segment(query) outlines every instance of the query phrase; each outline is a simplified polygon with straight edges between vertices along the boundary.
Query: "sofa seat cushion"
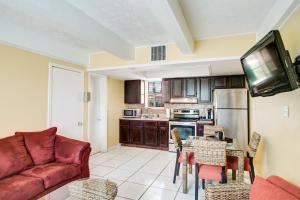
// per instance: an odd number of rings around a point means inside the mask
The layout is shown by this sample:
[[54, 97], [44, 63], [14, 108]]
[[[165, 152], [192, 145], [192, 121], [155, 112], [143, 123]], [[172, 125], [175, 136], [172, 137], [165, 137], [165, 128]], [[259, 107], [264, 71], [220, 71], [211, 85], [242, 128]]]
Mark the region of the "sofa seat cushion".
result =
[[57, 128], [55, 127], [39, 132], [17, 132], [14, 134], [19, 135], [23, 135], [26, 147], [28, 150], [35, 165], [39, 165], [48, 163], [54, 161], [54, 147]]
[[44, 188], [43, 181], [39, 178], [28, 177], [20, 175], [15, 175], [10, 177], [0, 180], [0, 199], [7, 200], [26, 200], [31, 199], [41, 193], [45, 190]]
[[273, 184], [288, 192], [299, 199], [300, 199], [300, 188], [292, 184], [280, 177], [276, 176], [271, 176], [267, 178], [267, 182], [268, 181]]
[[78, 165], [73, 164], [55, 163], [48, 163], [48, 164], [36, 166], [28, 170], [21, 172], [22, 175], [33, 177], [40, 178], [43, 180], [45, 188], [47, 189], [60, 183], [77, 176], [80, 175], [80, 166]]
[[255, 179], [254, 183], [252, 186], [250, 194], [250, 200], [299, 200], [299, 199], [287, 192], [281, 189], [281, 188], [258, 176], [256, 176]]
[[26, 149], [24, 141], [23, 136], [10, 136], [12, 137], [7, 137], [0, 140], [0, 179], [10, 176], [26, 169], [33, 165], [31, 158]]

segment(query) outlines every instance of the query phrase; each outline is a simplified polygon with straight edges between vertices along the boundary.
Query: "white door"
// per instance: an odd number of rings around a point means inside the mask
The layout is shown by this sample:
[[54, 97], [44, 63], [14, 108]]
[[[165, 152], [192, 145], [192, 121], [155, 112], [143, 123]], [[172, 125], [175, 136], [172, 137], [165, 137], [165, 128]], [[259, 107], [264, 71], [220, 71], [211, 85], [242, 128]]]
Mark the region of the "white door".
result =
[[94, 74], [90, 74], [89, 89], [91, 93], [91, 99], [89, 103], [89, 130], [88, 128], [89, 136], [89, 141], [91, 144], [92, 150], [92, 154], [100, 152], [104, 152], [107, 151], [107, 78], [105, 77]]
[[83, 110], [84, 104], [83, 100], [84, 84], [84, 76], [83, 72], [75, 69], [63, 67], [51, 66], [49, 68], [49, 126], [54, 126], [58, 127], [58, 133], [67, 137], [69, 137], [74, 139], [83, 140]]

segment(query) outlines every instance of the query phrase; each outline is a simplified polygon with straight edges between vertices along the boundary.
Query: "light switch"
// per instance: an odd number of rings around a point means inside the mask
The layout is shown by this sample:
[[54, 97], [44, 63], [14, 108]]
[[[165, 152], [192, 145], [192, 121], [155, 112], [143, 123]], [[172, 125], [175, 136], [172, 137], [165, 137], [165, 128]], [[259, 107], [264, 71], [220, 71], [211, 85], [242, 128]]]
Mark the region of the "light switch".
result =
[[287, 105], [286, 104], [283, 108], [283, 117], [288, 118], [289, 116], [289, 106]]

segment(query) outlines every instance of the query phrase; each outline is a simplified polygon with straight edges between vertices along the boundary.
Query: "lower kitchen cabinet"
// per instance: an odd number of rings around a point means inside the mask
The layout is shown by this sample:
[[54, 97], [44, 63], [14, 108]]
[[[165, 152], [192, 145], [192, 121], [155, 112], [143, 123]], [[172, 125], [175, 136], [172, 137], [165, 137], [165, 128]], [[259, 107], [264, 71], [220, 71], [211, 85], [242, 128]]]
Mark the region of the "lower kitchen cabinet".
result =
[[156, 126], [154, 127], [144, 127], [145, 144], [146, 145], [157, 146], [158, 142], [158, 135], [157, 128]]
[[159, 127], [158, 129], [159, 141], [159, 145], [160, 147], [164, 147], [168, 148], [169, 144], [169, 129], [166, 125], [166, 127]]
[[149, 120], [145, 121], [141, 120], [125, 120], [121, 119], [120, 122], [119, 129], [120, 127], [119, 134], [119, 140], [122, 145], [132, 146], [136, 146], [154, 148], [166, 150], [168, 150], [169, 142], [169, 136], [168, 121], [155, 121]]

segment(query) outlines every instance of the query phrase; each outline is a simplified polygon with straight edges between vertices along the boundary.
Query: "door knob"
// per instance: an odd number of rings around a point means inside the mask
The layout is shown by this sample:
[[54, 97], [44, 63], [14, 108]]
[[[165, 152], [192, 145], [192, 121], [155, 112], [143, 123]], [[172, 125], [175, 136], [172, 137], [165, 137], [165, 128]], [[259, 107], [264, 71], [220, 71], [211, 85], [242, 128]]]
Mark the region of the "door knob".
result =
[[79, 126], [83, 126], [83, 123], [82, 122], [78, 122], [77, 125]]

